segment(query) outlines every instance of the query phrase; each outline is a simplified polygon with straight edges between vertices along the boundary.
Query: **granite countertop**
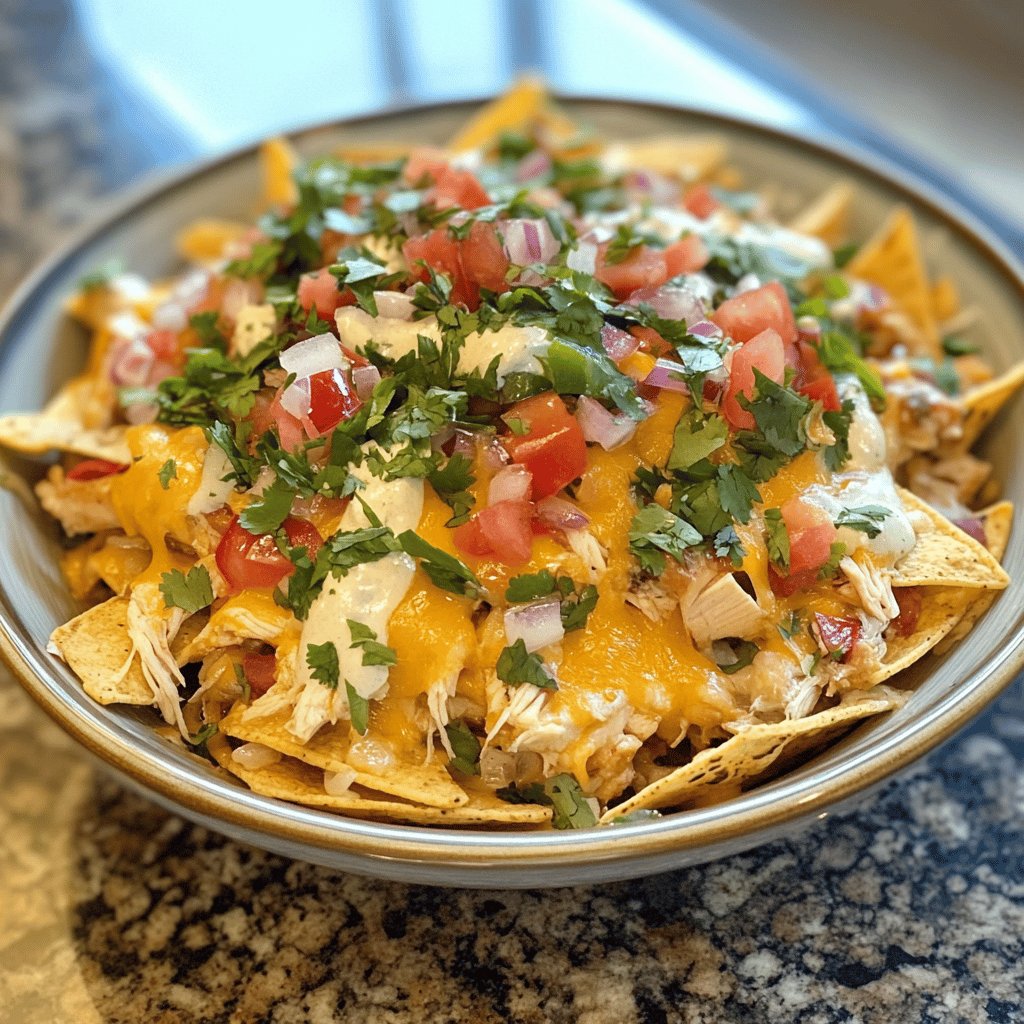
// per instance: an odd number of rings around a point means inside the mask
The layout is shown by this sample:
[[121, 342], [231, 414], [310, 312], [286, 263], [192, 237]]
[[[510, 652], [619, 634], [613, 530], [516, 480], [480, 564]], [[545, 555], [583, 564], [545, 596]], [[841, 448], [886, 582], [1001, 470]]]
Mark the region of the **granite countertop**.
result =
[[[717, 863], [630, 883], [549, 891], [462, 892], [382, 883], [290, 861], [237, 844], [167, 813], [115, 783], [36, 709], [4, 670], [0, 671], [0, 1021], [18, 1024], [117, 1022], [385, 1022], [653, 1024], [664, 1022], [1010, 1022], [1024, 1019], [1024, 693], [1020, 681], [970, 729], [856, 810], [828, 817], [798, 837]], [[67, 12], [61, 0], [0, 0], [0, 294], [4, 295], [61, 228], [81, 216], [93, 195], [123, 182], [173, 149], [174, 139], [147, 135], [145, 153], [130, 132], [111, 145], [110, 91], [84, 51], [67, 46]]]

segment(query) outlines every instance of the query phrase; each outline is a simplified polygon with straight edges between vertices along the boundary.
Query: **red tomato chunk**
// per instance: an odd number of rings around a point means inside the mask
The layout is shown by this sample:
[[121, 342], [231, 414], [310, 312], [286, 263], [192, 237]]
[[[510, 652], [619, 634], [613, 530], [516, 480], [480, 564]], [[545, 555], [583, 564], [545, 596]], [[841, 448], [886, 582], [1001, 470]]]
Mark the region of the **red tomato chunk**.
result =
[[504, 422], [513, 424], [516, 429], [501, 439], [504, 446], [515, 463], [526, 467], [532, 475], [532, 498], [536, 500], [555, 494], [583, 473], [587, 466], [586, 443], [578, 421], [568, 410], [560, 397], [550, 392], [538, 395], [516, 404], [503, 415]]
[[[278, 548], [273, 534], [254, 535], [243, 528], [236, 516], [218, 544], [215, 556], [218, 567], [234, 594], [252, 588], [272, 588], [294, 572], [294, 565]], [[321, 535], [312, 524], [296, 517], [289, 517], [284, 521], [283, 528], [290, 545], [305, 547], [310, 558], [315, 557], [322, 543]]]

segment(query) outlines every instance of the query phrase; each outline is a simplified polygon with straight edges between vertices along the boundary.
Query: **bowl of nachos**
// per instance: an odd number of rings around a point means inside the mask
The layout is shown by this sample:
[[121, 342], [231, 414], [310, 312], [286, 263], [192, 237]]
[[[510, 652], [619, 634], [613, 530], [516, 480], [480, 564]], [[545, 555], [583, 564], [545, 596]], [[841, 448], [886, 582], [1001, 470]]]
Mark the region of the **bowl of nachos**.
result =
[[1014, 480], [1006, 422], [1023, 379], [1020, 284], [988, 242], [922, 194], [808, 143], [705, 115], [608, 103], [555, 103], [536, 82], [524, 82], [453, 129], [466, 107], [446, 107], [312, 130], [193, 170], [134, 199], [49, 263], [17, 295], [6, 320], [0, 445], [7, 451], [2, 649], [31, 692], [94, 752], [167, 805], [271, 849], [348, 868], [432, 882], [533, 885], [640, 874], [737, 850], [870, 787], [961, 725], [1014, 674], [1017, 654], [1011, 534]]

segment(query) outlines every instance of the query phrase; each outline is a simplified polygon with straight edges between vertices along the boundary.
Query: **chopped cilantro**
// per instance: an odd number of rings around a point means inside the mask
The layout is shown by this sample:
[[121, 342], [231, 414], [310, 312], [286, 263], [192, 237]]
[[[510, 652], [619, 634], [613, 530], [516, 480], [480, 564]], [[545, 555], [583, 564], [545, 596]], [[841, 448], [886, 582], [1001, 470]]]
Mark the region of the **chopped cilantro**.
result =
[[667, 465], [670, 470], [686, 470], [725, 446], [728, 438], [728, 426], [725, 420], [717, 414], [704, 416], [697, 408], [693, 408], [680, 417], [674, 432], [673, 446]]
[[247, 506], [239, 515], [239, 524], [247, 531], [257, 536], [274, 532], [280, 527], [289, 514], [296, 491], [281, 479], [275, 479], [271, 485], [264, 489], [261, 496]]
[[498, 791], [498, 796], [511, 803], [535, 803], [551, 806], [553, 810], [552, 825], [558, 830], [589, 828], [597, 825], [597, 819], [592, 806], [575, 777], [568, 773], [562, 773], [544, 781], [521, 787], [512, 786]]
[[786, 525], [779, 508], [766, 508], [763, 512], [766, 531], [767, 550], [770, 560], [782, 570], [788, 571], [790, 563], [790, 541]]
[[351, 649], [362, 649], [362, 666], [391, 666], [397, 664], [397, 657], [394, 650], [378, 641], [377, 634], [371, 627], [352, 619], [346, 620], [352, 638]]
[[760, 651], [759, 647], [751, 641], [741, 640], [731, 642], [730, 648], [736, 659], [727, 663], [719, 662], [718, 666], [720, 670], [729, 675], [733, 674], [744, 668], [749, 666]]
[[520, 638], [514, 644], [503, 649], [497, 661], [496, 670], [498, 678], [510, 685], [531, 684], [543, 689], [557, 689], [557, 682], [547, 673], [539, 654], [527, 652], [524, 640]]
[[350, 682], [345, 683], [352, 727], [359, 735], [365, 735], [367, 731], [369, 722], [369, 701], [357, 692]]
[[803, 626], [802, 617], [799, 611], [793, 610], [786, 619], [777, 626], [778, 632], [783, 639], [791, 639], [801, 632]]
[[835, 527], [845, 527], [862, 532], [872, 539], [878, 536], [881, 532], [880, 522], [892, 514], [890, 509], [877, 505], [867, 505], [842, 510], [834, 521]]
[[398, 543], [407, 554], [420, 560], [420, 566], [437, 587], [454, 593], [475, 597], [482, 592], [482, 587], [473, 572], [459, 559], [433, 546], [410, 529], [397, 536]]
[[446, 523], [446, 527], [455, 527], [466, 521], [475, 499], [469, 489], [476, 479], [472, 472], [472, 461], [464, 454], [455, 452], [443, 466], [434, 469], [427, 475], [427, 479], [441, 498], [452, 509], [453, 515]]
[[511, 603], [525, 603], [549, 595], [555, 591], [556, 584], [555, 579], [551, 572], [545, 569], [533, 574], [525, 574], [514, 577], [510, 580], [506, 591], [506, 599]]
[[333, 690], [337, 689], [340, 679], [340, 668], [336, 646], [333, 642], [328, 641], [321, 644], [308, 644], [306, 654], [306, 662], [311, 671], [312, 678], [328, 689]]
[[91, 291], [108, 286], [113, 280], [124, 272], [124, 265], [120, 260], [112, 259], [105, 262], [90, 272], [79, 278], [77, 282], [77, 288], [82, 291]]
[[168, 458], [158, 471], [157, 475], [162, 489], [168, 490], [171, 480], [177, 478], [177, 469], [175, 460], [172, 458]]
[[730, 463], [718, 467], [718, 493], [722, 508], [737, 521], [744, 524], [749, 521], [753, 503], [761, 501], [761, 496], [756, 486], [740, 466]]
[[962, 384], [954, 363], [951, 358], [947, 357], [935, 365], [933, 376], [936, 386], [946, 394], [952, 397], [958, 396], [962, 389]]
[[512, 433], [517, 436], [526, 436], [530, 431], [530, 427], [519, 417], [513, 416], [502, 417]]
[[213, 603], [214, 597], [211, 578], [205, 566], [195, 565], [185, 574], [176, 568], [162, 574], [159, 589], [168, 608], [177, 607], [191, 614], [199, 611]]
[[682, 559], [685, 549], [702, 542], [703, 537], [692, 525], [659, 505], [651, 503], [637, 512], [632, 521], [629, 533], [629, 548], [644, 569], [656, 575], [663, 573], [666, 567], [665, 552], [678, 560]]
[[449, 767], [465, 775], [480, 775], [479, 761], [481, 750], [480, 741], [463, 721], [459, 720], [445, 724], [445, 732], [454, 756], [449, 762]]
[[818, 576], [819, 580], [825, 580], [833, 578], [838, 570], [839, 564], [845, 556], [847, 552], [846, 546], [840, 542], [832, 542], [830, 549], [830, 554], [828, 559], [819, 571]]
[[219, 732], [219, 725], [215, 722], [208, 722], [201, 727], [196, 733], [190, 735], [187, 741], [188, 745], [194, 748], [201, 753], [208, 756], [209, 752], [207, 746], [209, 740]]
[[722, 528], [714, 536], [713, 542], [715, 554], [719, 557], [728, 557], [734, 566], [738, 568], [742, 565], [746, 552], [734, 527], [730, 525]]
[[968, 341], [959, 335], [952, 334], [942, 337], [942, 347], [945, 354], [951, 357], [958, 357], [977, 353], [979, 350], [978, 346]]
[[847, 333], [834, 326], [830, 329], [823, 331], [817, 347], [819, 356], [823, 364], [833, 373], [851, 373], [855, 375], [874, 406], [878, 408], [884, 408], [886, 399], [884, 387], [878, 374], [862, 357], [860, 342]]
[[566, 633], [585, 627], [591, 613], [595, 609], [599, 595], [596, 586], [589, 584], [576, 591], [574, 582], [567, 577], [560, 577], [558, 581], [559, 587], [563, 595], [560, 610], [563, 627]]

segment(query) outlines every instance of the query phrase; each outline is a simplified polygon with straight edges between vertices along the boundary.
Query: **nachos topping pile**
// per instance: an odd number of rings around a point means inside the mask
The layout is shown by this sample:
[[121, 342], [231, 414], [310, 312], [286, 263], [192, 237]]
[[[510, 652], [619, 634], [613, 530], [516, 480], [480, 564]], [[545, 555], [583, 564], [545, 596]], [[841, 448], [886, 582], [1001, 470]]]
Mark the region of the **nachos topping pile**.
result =
[[266, 210], [254, 225], [207, 219], [177, 238], [187, 269], [156, 284], [113, 270], [84, 281], [69, 311], [94, 332], [88, 366], [41, 412], [0, 417], [0, 442], [23, 453], [63, 452], [36, 492], [71, 542], [62, 562], [72, 593], [93, 606], [53, 633], [52, 646], [99, 702], [153, 705], [175, 735], [261, 793], [350, 814], [413, 823], [575, 828], [731, 796], [862, 718], [899, 706], [907, 694], [885, 683], [949, 637], [962, 635], [1009, 580], [999, 564], [1012, 514], [972, 444], [1024, 378], [1022, 367], [996, 378], [975, 347], [975, 328], [951, 281], [928, 282], [909, 212], [900, 209], [861, 247], [847, 244], [852, 188], [843, 182], [783, 224], [760, 195], [745, 190], [719, 139], [692, 136], [609, 144], [572, 123], [528, 82], [480, 113], [447, 149], [361, 147], [301, 162], [283, 140], [265, 145]]

